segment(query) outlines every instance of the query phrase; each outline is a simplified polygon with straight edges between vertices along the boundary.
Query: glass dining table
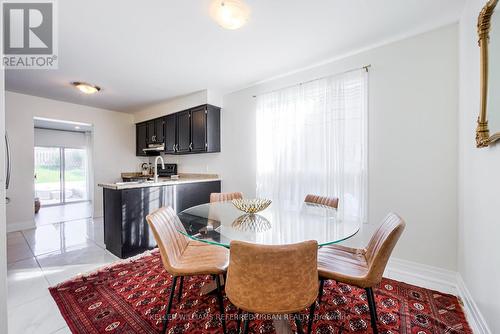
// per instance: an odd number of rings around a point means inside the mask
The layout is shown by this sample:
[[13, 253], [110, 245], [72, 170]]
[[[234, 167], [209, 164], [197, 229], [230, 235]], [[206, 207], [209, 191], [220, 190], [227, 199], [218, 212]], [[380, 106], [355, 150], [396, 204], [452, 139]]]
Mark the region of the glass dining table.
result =
[[178, 231], [193, 239], [220, 246], [229, 247], [232, 240], [242, 241], [259, 244], [272, 245], [281, 245], [297, 243], [308, 240], [316, 240], [319, 246], [337, 243], [352, 237], [360, 230], [360, 222], [355, 220], [339, 219], [335, 208], [315, 204], [303, 203], [299, 206], [289, 205], [274, 202], [266, 209], [256, 214], [247, 214], [239, 210], [230, 202], [217, 202], [204, 204], [188, 208], [178, 214], [184, 228]]
[[[188, 208], [178, 214], [184, 228], [178, 228], [179, 232], [195, 240], [230, 248], [231, 241], [236, 240], [269, 245], [281, 245], [297, 243], [309, 240], [316, 240], [319, 246], [337, 243], [352, 237], [360, 230], [360, 221], [342, 219], [338, 218], [336, 209], [315, 204], [303, 203], [298, 206], [278, 203], [273, 203], [266, 209], [256, 214], [247, 214], [239, 210], [230, 202], [217, 202], [204, 204]], [[276, 333], [293, 333], [289, 322], [286, 317], [278, 316], [273, 319], [273, 325]], [[212, 282], [202, 286], [201, 294], [208, 294], [216, 290], [216, 284]]]

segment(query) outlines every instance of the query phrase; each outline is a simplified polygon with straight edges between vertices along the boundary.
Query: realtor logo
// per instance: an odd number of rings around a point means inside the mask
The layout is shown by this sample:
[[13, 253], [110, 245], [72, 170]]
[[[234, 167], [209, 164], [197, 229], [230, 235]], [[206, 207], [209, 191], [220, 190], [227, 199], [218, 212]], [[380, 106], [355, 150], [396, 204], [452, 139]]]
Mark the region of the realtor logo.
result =
[[38, 69], [57, 68], [57, 56], [55, 53], [57, 44], [55, 27], [54, 2], [52, 1], [26, 2], [8, 1], [2, 3], [3, 19], [3, 48], [4, 52], [2, 64], [5, 68], [14, 69]]

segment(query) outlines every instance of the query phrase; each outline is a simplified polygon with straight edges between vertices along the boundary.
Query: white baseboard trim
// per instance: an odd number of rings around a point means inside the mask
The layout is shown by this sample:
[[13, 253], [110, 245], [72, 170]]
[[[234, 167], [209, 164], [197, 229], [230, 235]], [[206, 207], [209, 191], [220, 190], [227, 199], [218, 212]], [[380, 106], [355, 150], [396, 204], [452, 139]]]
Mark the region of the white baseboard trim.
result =
[[470, 292], [467, 288], [460, 274], [456, 272], [435, 267], [410, 261], [395, 258], [391, 258], [384, 273], [385, 277], [445, 293], [456, 295], [461, 299], [467, 319], [474, 333], [479, 334], [492, 334], [482, 314], [474, 301]]
[[460, 274], [457, 274], [457, 284], [459, 295], [463, 303], [464, 308], [467, 316], [468, 321], [472, 328], [474, 333], [483, 334], [492, 334], [492, 333], [485, 320], [477, 305], [473, 299], [471, 294], [462, 278]]
[[411, 284], [446, 293], [456, 295], [458, 294], [457, 283], [456, 277], [457, 273], [453, 271], [406, 260], [395, 258], [391, 258], [383, 276]]
[[36, 226], [34, 221], [26, 221], [22, 222], [15, 222], [11, 223], [7, 222], [6, 227], [6, 229], [7, 233], [21, 231], [23, 230], [35, 228]]

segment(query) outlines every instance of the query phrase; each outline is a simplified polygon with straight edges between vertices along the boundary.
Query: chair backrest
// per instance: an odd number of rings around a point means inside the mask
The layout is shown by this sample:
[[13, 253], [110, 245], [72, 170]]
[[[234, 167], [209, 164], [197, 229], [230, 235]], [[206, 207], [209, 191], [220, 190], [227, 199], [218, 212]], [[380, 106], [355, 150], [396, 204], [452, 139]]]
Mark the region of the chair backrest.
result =
[[310, 194], [308, 194], [303, 202], [317, 204], [331, 207], [337, 209], [339, 203], [339, 199], [335, 197], [327, 197]]
[[175, 267], [179, 260], [183, 252], [188, 245], [188, 239], [178, 231], [184, 229], [184, 228], [177, 215], [171, 207], [162, 207], [146, 217], [146, 219], [152, 231], [160, 252], [162, 261], [165, 268], [171, 275], [176, 273]]
[[243, 198], [243, 194], [240, 192], [232, 192], [230, 193], [211, 193], [210, 196], [210, 203], [218, 202], [229, 201], [235, 199], [241, 199]]
[[240, 241], [232, 241], [230, 245], [230, 263], [228, 269], [225, 291], [228, 298], [235, 306], [247, 312], [267, 314], [285, 314], [297, 312], [308, 307], [315, 301], [318, 294], [318, 282], [317, 257], [318, 245], [316, 241], [308, 241], [296, 244], [277, 246], [252, 244]]
[[369, 268], [367, 278], [373, 285], [377, 284], [381, 281], [385, 268], [393, 250], [403, 231], [406, 225], [402, 218], [394, 213], [389, 213], [380, 227], [376, 231], [371, 238], [366, 250], [366, 257]]

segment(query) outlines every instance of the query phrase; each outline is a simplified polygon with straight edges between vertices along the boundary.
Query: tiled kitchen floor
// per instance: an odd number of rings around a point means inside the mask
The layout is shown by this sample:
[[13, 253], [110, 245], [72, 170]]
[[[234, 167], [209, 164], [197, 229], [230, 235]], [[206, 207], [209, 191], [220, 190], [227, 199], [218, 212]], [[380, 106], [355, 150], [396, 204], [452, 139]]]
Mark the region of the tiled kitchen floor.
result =
[[9, 334], [26, 334], [35, 333], [39, 334], [66, 333], [70, 332], [56, 305], [48, 291], [48, 287], [68, 279], [80, 273], [89, 272], [119, 259], [104, 249], [103, 236], [103, 224], [102, 219], [83, 219], [41, 226], [37, 228], [20, 232], [8, 233], [7, 240], [8, 286], [8, 319]]
[[39, 212], [34, 215], [34, 219], [37, 227], [38, 226], [57, 223], [62, 222], [67, 222], [72, 220], [85, 219], [91, 217], [93, 211], [91, 201], [86, 202], [72, 203], [68, 203], [63, 205], [49, 206], [42, 206], [39, 211]]

